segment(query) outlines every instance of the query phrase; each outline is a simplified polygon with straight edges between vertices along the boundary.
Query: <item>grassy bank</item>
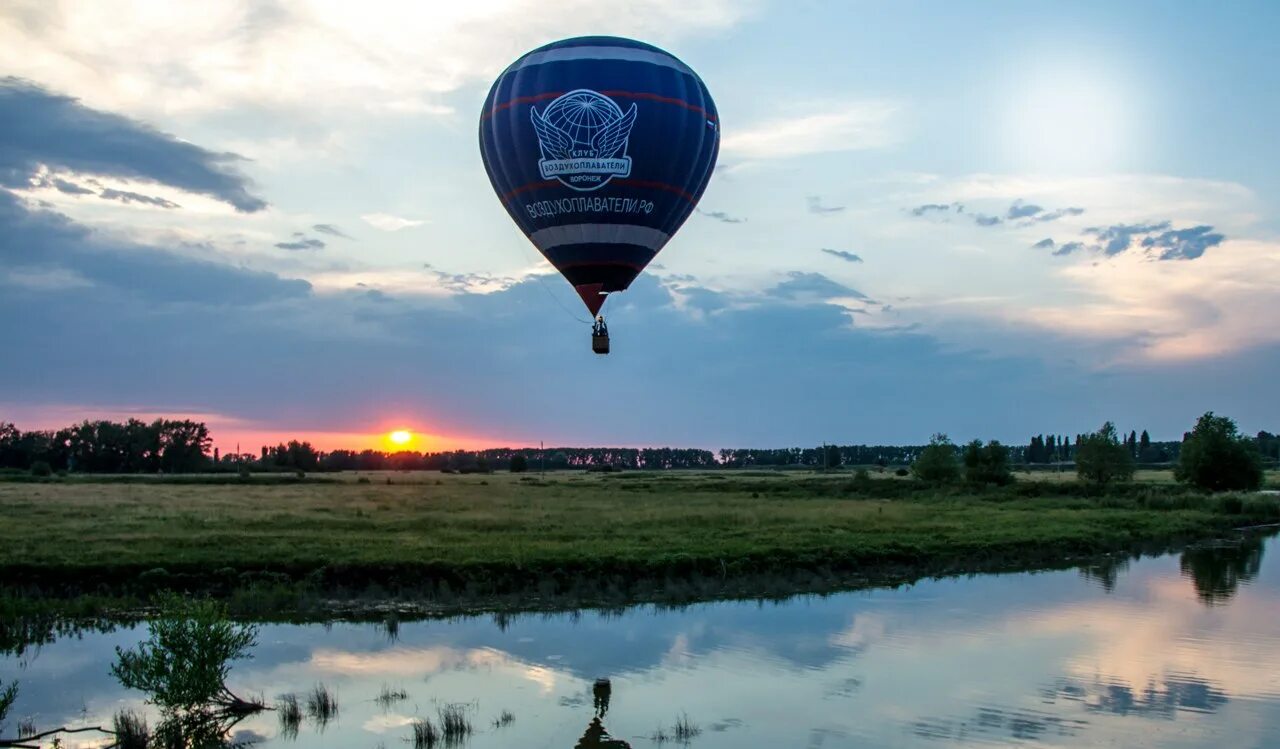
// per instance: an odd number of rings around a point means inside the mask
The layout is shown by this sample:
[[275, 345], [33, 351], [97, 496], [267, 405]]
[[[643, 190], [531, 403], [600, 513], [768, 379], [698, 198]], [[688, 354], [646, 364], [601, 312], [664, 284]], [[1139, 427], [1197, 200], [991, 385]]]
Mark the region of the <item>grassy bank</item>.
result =
[[302, 599], [397, 597], [462, 603], [487, 598], [608, 600], [762, 592], [768, 586], [804, 590], [931, 574], [1052, 566], [1099, 553], [1158, 548], [1280, 518], [1275, 497], [1205, 496], [1167, 485], [1137, 484], [1100, 497], [1079, 484], [1036, 481], [983, 491], [930, 488], [899, 479], [856, 480], [850, 475], [723, 472], [712, 474], [560, 474], [547, 476], [406, 474], [351, 476], [332, 482], [174, 484], [71, 481], [0, 484], [0, 587], [11, 608], [52, 600], [136, 601], [165, 588], [217, 594], [244, 606], [290, 610]]

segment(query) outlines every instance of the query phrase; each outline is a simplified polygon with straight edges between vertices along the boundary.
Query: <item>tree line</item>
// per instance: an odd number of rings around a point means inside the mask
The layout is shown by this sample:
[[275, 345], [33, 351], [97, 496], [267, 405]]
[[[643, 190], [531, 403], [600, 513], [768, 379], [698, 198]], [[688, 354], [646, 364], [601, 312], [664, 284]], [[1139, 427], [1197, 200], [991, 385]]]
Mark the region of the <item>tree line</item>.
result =
[[[1192, 433], [1179, 442], [1152, 442], [1146, 430], [1121, 435], [1110, 422], [1097, 432], [1077, 435], [1037, 434], [1021, 447], [978, 441], [959, 447], [940, 434], [924, 445], [836, 445], [767, 449], [745, 448], [710, 450], [691, 448], [617, 448], [601, 447], [499, 448], [485, 450], [437, 452], [354, 450], [321, 451], [305, 440], [260, 447], [259, 453], [221, 454], [213, 445], [207, 425], [197, 421], [160, 419], [149, 422], [129, 418], [126, 422], [89, 421], [54, 431], [21, 431], [13, 424], [0, 421], [0, 469], [47, 475], [54, 472], [108, 473], [176, 473], [206, 471], [334, 471], [431, 470], [465, 472], [508, 470], [626, 469], [647, 470], [737, 468], [837, 468], [843, 466], [911, 466], [915, 475], [930, 474], [943, 452], [950, 454], [954, 474], [962, 474], [961, 463], [977, 472], [988, 471], [989, 483], [999, 483], [1009, 466], [1064, 463], [1087, 467], [1096, 463], [1101, 438], [1108, 444], [1104, 454], [1127, 465], [1179, 462]], [[1261, 460], [1280, 460], [1280, 437], [1262, 430], [1256, 437], [1239, 437], [1231, 421], [1230, 432]]]
[[[1073, 462], [1087, 435], [1077, 433], [1072, 441], [1067, 435], [1039, 434], [1032, 437], [1028, 445], [1022, 448], [1011, 448], [1011, 457], [1015, 462], [1031, 464], [1047, 464]], [[1117, 441], [1126, 449], [1133, 460], [1143, 464], [1157, 464], [1173, 462], [1178, 459], [1182, 442], [1173, 441], [1153, 442], [1145, 428], [1140, 435], [1133, 429], [1124, 437], [1117, 436]], [[1260, 443], [1264, 435], [1275, 440], [1268, 432], [1260, 432], [1258, 438]], [[1276, 440], [1276, 457], [1280, 457], [1280, 440]]]
[[98, 473], [119, 473], [194, 472], [210, 466], [209, 450], [212, 442], [208, 428], [204, 423], [188, 420], [157, 419], [150, 422], [130, 419], [122, 423], [104, 420], [89, 421], [54, 431], [21, 431], [12, 423], [0, 422], [0, 468], [17, 469], [45, 475], [55, 471]]

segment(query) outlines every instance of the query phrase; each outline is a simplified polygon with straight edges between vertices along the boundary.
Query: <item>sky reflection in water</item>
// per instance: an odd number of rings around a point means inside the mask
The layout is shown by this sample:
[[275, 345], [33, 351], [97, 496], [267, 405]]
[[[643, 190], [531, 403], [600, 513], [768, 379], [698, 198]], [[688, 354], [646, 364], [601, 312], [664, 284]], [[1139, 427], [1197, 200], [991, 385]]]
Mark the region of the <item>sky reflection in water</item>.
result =
[[[262, 626], [253, 660], [237, 664], [229, 683], [237, 693], [303, 693], [319, 682], [337, 692], [341, 713], [324, 727], [305, 719], [295, 739], [282, 734], [274, 712], [255, 716], [237, 726], [238, 739], [261, 739], [266, 747], [369, 747], [402, 745], [415, 715], [434, 718], [440, 705], [464, 703], [476, 729], [467, 747], [605, 747], [603, 731], [636, 747], [655, 746], [650, 737], [685, 713], [701, 730], [691, 747], [946, 747], [1025, 743], [1038, 746], [1253, 747], [1280, 745], [1280, 558], [1274, 539], [1234, 549], [1202, 551], [1073, 571], [928, 581], [900, 590], [875, 590], [778, 603], [713, 603], [678, 610], [632, 609], [618, 615], [594, 612], [400, 623], [397, 628], [352, 624]], [[40, 728], [66, 723], [105, 723], [121, 706], [141, 707], [142, 694], [123, 689], [107, 674], [116, 647], [136, 644], [144, 629], [69, 637], [0, 661], [0, 679], [20, 679], [21, 693], [9, 723], [30, 716]], [[601, 702], [592, 685], [599, 677], [612, 680], [608, 711], [594, 724]], [[375, 700], [384, 685], [409, 696], [387, 703]], [[492, 725], [503, 710], [516, 716], [505, 728]]]

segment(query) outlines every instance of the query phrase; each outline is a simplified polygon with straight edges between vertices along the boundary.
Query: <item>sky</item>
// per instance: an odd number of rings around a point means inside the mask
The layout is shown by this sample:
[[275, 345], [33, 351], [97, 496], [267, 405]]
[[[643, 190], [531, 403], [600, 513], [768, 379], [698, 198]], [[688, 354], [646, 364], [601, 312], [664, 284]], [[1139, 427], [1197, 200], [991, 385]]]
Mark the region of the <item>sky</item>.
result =
[[[1206, 410], [1231, 415], [1245, 432], [1280, 428], [1280, 171], [1280, 67], [1275, 64], [1280, 6], [1266, 2], [998, 3], [657, 0], [653, 2], [474, 0], [466, 3], [228, 2], [223, 3], [17, 1], [0, 7], [0, 420], [28, 429], [57, 427], [84, 419], [190, 415], [208, 422], [223, 450], [303, 437], [322, 447], [380, 447], [390, 429], [412, 430], [417, 449], [537, 444], [734, 447], [925, 442], [933, 432], [1022, 443], [1034, 432], [1080, 433], [1106, 421], [1175, 440]], [[630, 289], [608, 303], [613, 354], [593, 356], [580, 301], [511, 222], [487, 182], [475, 140], [479, 111], [492, 79], [520, 54], [556, 39], [587, 34], [623, 35], [661, 46], [697, 70], [717, 102], [723, 131], [719, 164], [696, 213]]]

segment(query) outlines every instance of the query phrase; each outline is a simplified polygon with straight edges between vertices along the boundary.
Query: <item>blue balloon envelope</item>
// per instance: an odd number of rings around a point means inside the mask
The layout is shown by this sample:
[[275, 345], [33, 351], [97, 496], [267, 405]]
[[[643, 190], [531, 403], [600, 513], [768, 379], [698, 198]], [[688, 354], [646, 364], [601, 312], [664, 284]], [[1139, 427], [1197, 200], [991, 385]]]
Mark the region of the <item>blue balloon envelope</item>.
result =
[[593, 315], [598, 313], [607, 293], [625, 290], [692, 213], [710, 178], [718, 155], [720, 126], [715, 106], [702, 80], [678, 58], [652, 45], [616, 37], [581, 37], [552, 43], [527, 53], [509, 66], [492, 85], [480, 116], [479, 138], [482, 157], [493, 188], [520, 229], [557, 270], [573, 285]]

